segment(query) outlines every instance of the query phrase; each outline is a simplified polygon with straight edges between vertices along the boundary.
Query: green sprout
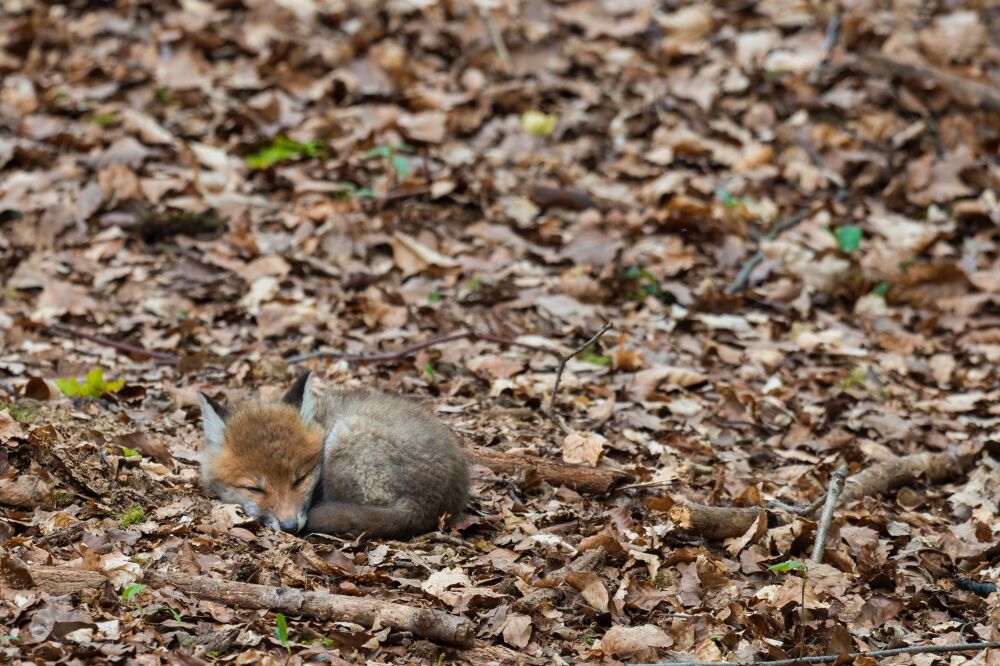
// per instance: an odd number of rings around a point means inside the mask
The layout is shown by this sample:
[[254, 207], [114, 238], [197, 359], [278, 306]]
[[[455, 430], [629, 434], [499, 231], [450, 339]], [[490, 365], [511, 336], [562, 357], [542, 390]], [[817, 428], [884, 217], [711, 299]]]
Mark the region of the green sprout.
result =
[[275, 615], [276, 625], [276, 636], [281, 643], [286, 649], [289, 655], [291, 654], [291, 650], [289, 642], [287, 624], [285, 616], [280, 612]]
[[142, 523], [145, 519], [145, 511], [140, 505], [134, 505], [119, 518], [119, 527], [124, 530], [131, 526]]
[[126, 382], [123, 378], [111, 381], [104, 381], [102, 368], [92, 368], [87, 374], [82, 384], [74, 377], [55, 379], [55, 384], [66, 397], [99, 398], [106, 393], [116, 391], [122, 388]]
[[246, 156], [245, 161], [249, 166], [255, 169], [265, 169], [276, 163], [300, 157], [317, 157], [323, 155], [324, 143], [320, 140], [314, 140], [304, 143], [293, 140], [283, 136], [279, 136], [274, 139], [270, 145], [262, 148], [256, 152]]

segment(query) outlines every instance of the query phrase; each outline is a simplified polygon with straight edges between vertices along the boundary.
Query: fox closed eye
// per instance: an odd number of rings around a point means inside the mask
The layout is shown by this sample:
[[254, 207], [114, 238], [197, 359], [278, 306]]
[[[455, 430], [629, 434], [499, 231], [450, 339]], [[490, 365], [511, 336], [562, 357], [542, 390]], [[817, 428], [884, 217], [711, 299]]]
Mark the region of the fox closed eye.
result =
[[249, 492], [261, 495], [267, 494], [266, 490], [260, 487], [254, 486], [244, 486], [241, 488]]
[[299, 476], [294, 480], [293, 484], [293, 488], [297, 488], [305, 482], [309, 476], [309, 474], [304, 474]]

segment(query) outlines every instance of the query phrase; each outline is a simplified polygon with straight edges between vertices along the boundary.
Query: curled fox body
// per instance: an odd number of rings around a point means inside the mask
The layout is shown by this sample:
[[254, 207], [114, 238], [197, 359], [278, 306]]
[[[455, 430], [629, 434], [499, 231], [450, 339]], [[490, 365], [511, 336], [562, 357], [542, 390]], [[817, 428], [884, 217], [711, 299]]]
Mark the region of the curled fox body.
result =
[[469, 481], [467, 460], [451, 430], [425, 409], [402, 398], [370, 391], [343, 391], [314, 396], [311, 373], [303, 374], [280, 402], [251, 404], [229, 411], [204, 394], [200, 394], [206, 445], [201, 464], [204, 484], [226, 502], [239, 503], [247, 514], [276, 529], [292, 532], [359, 533], [384, 537], [407, 537], [435, 529], [443, 514], [457, 516], [465, 507]]

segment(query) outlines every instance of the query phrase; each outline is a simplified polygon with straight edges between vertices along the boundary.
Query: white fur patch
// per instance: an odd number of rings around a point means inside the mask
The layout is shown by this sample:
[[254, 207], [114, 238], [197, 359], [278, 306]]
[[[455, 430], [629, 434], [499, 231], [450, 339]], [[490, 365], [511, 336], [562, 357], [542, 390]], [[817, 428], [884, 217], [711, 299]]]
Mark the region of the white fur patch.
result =
[[302, 400], [300, 408], [300, 417], [305, 424], [311, 424], [315, 416], [316, 408], [316, 400], [313, 391], [313, 375], [310, 373], [305, 383]]
[[226, 426], [223, 419], [212, 407], [205, 397], [199, 394], [198, 397], [203, 417], [203, 426], [207, 453], [216, 453], [221, 449]]

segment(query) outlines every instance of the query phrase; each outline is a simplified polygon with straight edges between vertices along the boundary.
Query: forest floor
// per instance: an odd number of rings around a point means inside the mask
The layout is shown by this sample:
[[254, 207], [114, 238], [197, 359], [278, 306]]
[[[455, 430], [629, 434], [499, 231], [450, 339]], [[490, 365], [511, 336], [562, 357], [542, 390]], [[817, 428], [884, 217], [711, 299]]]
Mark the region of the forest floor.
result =
[[[997, 442], [1000, 342], [1000, 10], [994, 3], [720, 1], [513, 0], [492, 5], [428, 0], [13, 2], [0, 15], [0, 660], [5, 663], [556, 663], [768, 659], [998, 640], [995, 582], [1000, 541]], [[205, 494], [199, 478], [199, 389], [227, 402], [278, 396], [305, 367], [323, 388], [363, 386], [399, 391], [434, 409], [477, 454], [470, 513], [451, 528], [406, 542], [275, 533]], [[849, 479], [815, 560], [818, 511], [842, 465]], [[988, 663], [983, 650], [894, 657], [884, 663]], [[558, 365], [609, 322], [613, 327], [567, 362], [551, 409]], [[420, 343], [465, 330], [481, 335], [425, 346]], [[362, 605], [354, 615], [316, 609], [354, 601]]]

